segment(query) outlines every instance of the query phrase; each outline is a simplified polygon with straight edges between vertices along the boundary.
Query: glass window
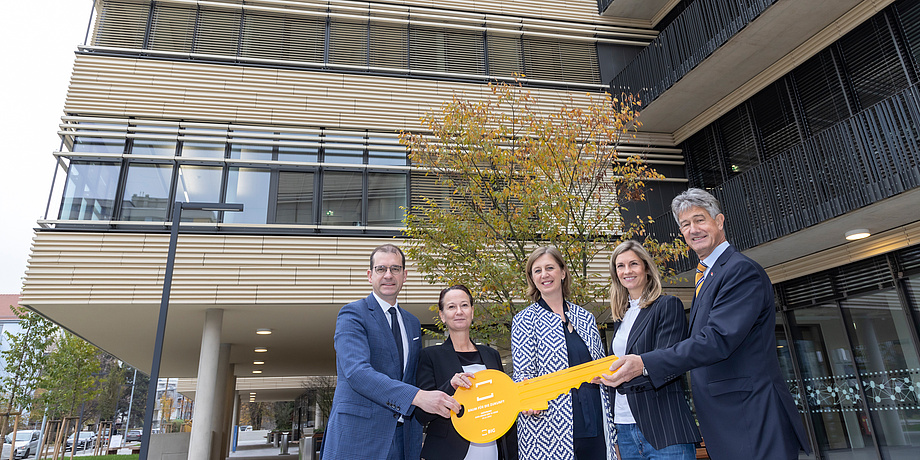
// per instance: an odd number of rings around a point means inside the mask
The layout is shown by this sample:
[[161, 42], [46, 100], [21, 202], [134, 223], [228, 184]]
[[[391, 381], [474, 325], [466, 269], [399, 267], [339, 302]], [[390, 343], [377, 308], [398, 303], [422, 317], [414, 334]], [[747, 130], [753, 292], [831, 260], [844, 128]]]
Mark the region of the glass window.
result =
[[394, 143], [394, 139], [390, 138], [369, 138], [368, 142], [369, 146], [369, 153], [368, 164], [377, 165], [396, 165], [403, 166], [407, 165], [407, 153], [406, 148], [398, 144]]
[[250, 168], [229, 168], [226, 203], [240, 203], [244, 204], [243, 212], [224, 212], [223, 221], [229, 223], [242, 223], [263, 224], [267, 222], [267, 214], [269, 197], [270, 177], [270, 170]]
[[328, 147], [324, 149], [324, 162], [329, 163], [356, 164], [363, 164], [363, 149], [352, 149], [336, 147]]
[[269, 145], [249, 145], [235, 143], [231, 145], [230, 158], [233, 159], [263, 161], [268, 161], [272, 160], [273, 154], [273, 147]]
[[80, 136], [74, 138], [74, 142], [72, 152], [110, 153], [120, 154], [124, 152], [125, 139], [121, 138], [104, 138]]
[[848, 337], [843, 325], [839, 308], [832, 303], [813, 307], [792, 310], [790, 319], [803, 382], [808, 414], [814, 428], [819, 450], [829, 459], [876, 458], [869, 421], [869, 414], [862, 399], [856, 361], [850, 349]]
[[134, 139], [132, 144], [131, 153], [137, 155], [147, 155], [170, 156], [174, 156], [176, 152], [176, 141], [172, 140], [148, 139]]
[[181, 155], [184, 157], [205, 158], [224, 158], [225, 143], [195, 142], [183, 142]]
[[59, 219], [70, 220], [112, 220], [120, 167], [119, 163], [85, 162], [73, 161], [69, 166]]
[[281, 145], [283, 146], [279, 146], [278, 155], [278, 161], [303, 162], [317, 162], [318, 158], [318, 147]]
[[367, 226], [401, 226], [405, 211], [407, 191], [406, 190], [406, 174], [380, 173], [368, 173], [368, 207]]
[[287, 133], [283, 132], [278, 136], [282, 139], [278, 149], [278, 160], [282, 161], [301, 162], [318, 162], [318, 148], [320, 140], [319, 134], [315, 133]]
[[294, 172], [282, 171], [279, 175], [275, 223], [292, 224], [301, 224], [310, 225], [315, 224], [313, 207], [314, 201], [314, 172]]
[[[180, 165], [178, 178], [176, 186], [176, 200], [187, 202], [207, 202], [212, 203], [220, 201], [220, 195], [222, 171], [221, 167], [213, 166]], [[214, 211], [184, 211], [182, 213], [182, 221], [203, 222], [217, 222], [218, 212]]]
[[326, 171], [323, 176], [322, 208], [321, 223], [325, 225], [356, 226], [362, 225], [362, 196], [363, 192], [362, 179], [362, 172], [330, 172]]
[[867, 405], [876, 430], [880, 432], [877, 437], [885, 458], [903, 458], [900, 453], [906, 448], [913, 449], [914, 457], [920, 444], [920, 438], [914, 435], [920, 419], [920, 392], [914, 388], [920, 380], [920, 360], [917, 353], [917, 345], [910, 330], [905, 311], [901, 306], [897, 293], [893, 288], [860, 296], [852, 297], [842, 302], [854, 348], [853, 360], [863, 383]]
[[172, 165], [162, 164], [130, 164], [128, 170], [125, 191], [121, 209], [122, 220], [133, 221], [165, 221], [167, 217], [167, 211], [169, 207], [169, 194], [172, 171]]

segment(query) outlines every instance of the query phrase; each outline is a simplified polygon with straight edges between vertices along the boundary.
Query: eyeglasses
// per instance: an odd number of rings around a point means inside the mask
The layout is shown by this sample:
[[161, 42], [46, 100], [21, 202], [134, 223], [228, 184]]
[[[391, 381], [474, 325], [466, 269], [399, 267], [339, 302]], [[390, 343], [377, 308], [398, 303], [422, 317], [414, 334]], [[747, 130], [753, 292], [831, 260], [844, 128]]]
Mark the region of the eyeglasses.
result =
[[378, 265], [373, 268], [376, 274], [381, 275], [385, 274], [388, 269], [392, 275], [398, 275], [403, 271], [404, 267], [401, 265], [392, 265], [388, 267], [384, 265]]

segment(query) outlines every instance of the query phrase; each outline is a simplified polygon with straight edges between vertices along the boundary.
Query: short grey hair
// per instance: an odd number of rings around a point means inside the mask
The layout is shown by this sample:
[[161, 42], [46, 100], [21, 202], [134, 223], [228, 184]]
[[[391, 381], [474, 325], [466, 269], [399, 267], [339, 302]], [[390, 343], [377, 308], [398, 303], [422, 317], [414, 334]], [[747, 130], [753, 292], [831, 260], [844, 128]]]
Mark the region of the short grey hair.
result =
[[719, 201], [711, 194], [701, 189], [695, 188], [691, 188], [676, 196], [672, 201], [671, 208], [675, 221], [680, 224], [679, 215], [694, 206], [699, 207], [705, 210], [709, 213], [710, 217], [714, 218], [721, 213], [721, 207]]

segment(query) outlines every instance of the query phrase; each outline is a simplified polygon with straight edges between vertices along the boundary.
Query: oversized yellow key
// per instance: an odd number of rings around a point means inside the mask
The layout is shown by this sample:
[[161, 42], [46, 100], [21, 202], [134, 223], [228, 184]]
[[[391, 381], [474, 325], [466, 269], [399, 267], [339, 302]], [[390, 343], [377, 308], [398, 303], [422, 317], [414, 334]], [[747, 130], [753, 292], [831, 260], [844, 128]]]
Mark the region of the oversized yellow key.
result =
[[609, 368], [616, 356], [604, 358], [531, 379], [516, 383], [504, 372], [489, 369], [477, 372], [471, 380], [471, 388], [458, 387], [454, 397], [461, 405], [460, 414], [451, 412], [452, 423], [459, 434], [471, 442], [484, 443], [497, 439], [507, 432], [515, 421], [519, 412], [526, 410], [546, 410], [550, 401], [580, 385], [604, 374], [609, 374]]

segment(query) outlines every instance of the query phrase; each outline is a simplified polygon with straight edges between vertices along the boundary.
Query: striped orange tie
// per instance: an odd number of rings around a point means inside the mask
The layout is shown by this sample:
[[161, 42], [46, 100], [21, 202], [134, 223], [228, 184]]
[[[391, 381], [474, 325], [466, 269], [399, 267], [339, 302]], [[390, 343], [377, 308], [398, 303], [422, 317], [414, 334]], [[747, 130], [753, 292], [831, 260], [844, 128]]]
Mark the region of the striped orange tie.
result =
[[695, 281], [695, 295], [698, 295], [700, 289], [703, 283], [704, 278], [704, 274], [707, 267], [701, 260], [696, 268]]

